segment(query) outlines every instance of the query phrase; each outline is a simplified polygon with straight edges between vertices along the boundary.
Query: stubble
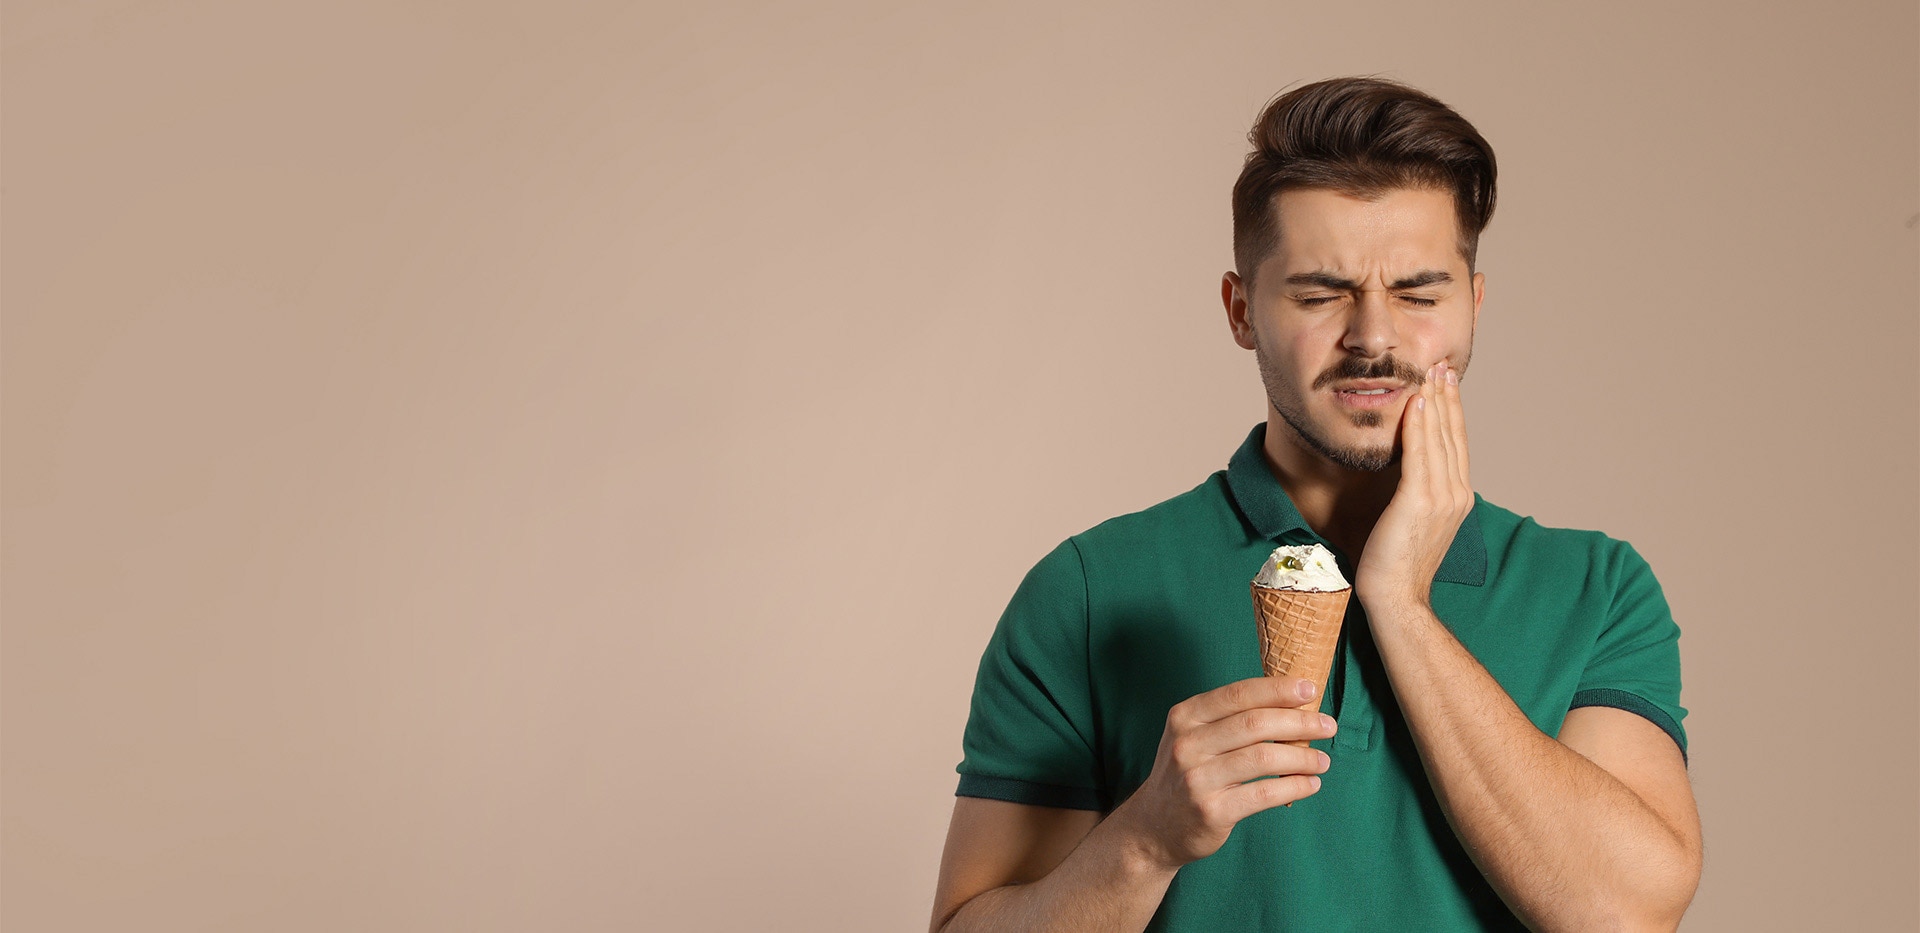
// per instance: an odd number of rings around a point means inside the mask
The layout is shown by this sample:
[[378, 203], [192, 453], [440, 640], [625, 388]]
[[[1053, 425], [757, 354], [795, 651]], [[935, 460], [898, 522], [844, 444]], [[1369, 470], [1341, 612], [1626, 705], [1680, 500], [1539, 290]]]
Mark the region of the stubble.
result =
[[[1398, 444], [1337, 446], [1319, 432], [1308, 417], [1302, 400], [1290, 398], [1288, 394], [1290, 383], [1256, 343], [1255, 352], [1258, 367], [1270, 404], [1286, 423], [1313, 449], [1331, 461], [1347, 469], [1368, 472], [1379, 472], [1397, 463], [1402, 455]], [[1315, 382], [1316, 387], [1334, 380], [1347, 379], [1389, 378], [1418, 383], [1419, 377], [1408, 381], [1404, 370], [1391, 356], [1374, 363], [1351, 358]], [[1354, 410], [1343, 414], [1355, 427], [1372, 428], [1384, 423], [1385, 417], [1380, 410]]]

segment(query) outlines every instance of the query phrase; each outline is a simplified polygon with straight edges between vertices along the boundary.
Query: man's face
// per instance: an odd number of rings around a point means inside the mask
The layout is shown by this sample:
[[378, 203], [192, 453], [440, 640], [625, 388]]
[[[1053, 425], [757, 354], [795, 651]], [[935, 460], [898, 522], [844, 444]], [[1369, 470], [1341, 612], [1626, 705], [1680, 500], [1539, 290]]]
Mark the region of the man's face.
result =
[[1258, 268], [1250, 292], [1234, 272], [1228, 272], [1222, 290], [1237, 344], [1254, 350], [1272, 412], [1291, 430], [1287, 440], [1350, 470], [1381, 471], [1399, 460], [1398, 430], [1404, 408], [1428, 367], [1443, 358], [1464, 377], [1484, 287], [1484, 274], [1471, 275], [1457, 247], [1457, 230], [1451, 194], [1431, 189], [1395, 189], [1370, 202], [1325, 189], [1287, 190], [1278, 197], [1279, 246]]

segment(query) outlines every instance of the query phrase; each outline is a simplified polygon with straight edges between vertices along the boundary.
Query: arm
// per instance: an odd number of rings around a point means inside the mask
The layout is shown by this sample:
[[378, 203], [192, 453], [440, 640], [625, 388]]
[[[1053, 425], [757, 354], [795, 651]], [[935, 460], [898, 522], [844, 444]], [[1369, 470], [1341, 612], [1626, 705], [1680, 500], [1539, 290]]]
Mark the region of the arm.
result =
[[1405, 711], [1426, 771], [1452, 827], [1481, 871], [1513, 910], [1535, 930], [1674, 930], [1695, 892], [1702, 862], [1699, 823], [1681, 754], [1669, 735], [1640, 716], [1606, 707], [1571, 710], [1559, 741], [1542, 733], [1427, 607], [1402, 607], [1377, 615], [1368, 608], [1395, 693]]
[[1140, 933], [1151, 920], [1180, 866], [1217, 852], [1239, 820], [1260, 811], [1296, 801], [1317, 792], [1329, 759], [1316, 749], [1277, 743], [1330, 737], [1338, 726], [1330, 716], [1295, 708], [1313, 698], [1315, 685], [1299, 678], [1261, 677], [1231, 683], [1177, 704], [1170, 710], [1153, 768], [1145, 782], [1104, 820], [1093, 813], [966, 798], [957, 802], [942, 863], [931, 927], [933, 933], [980, 931], [1075, 931], [1079, 933]]
[[1094, 811], [1040, 807], [978, 798], [958, 797], [943, 856], [931, 930], [935, 933], [995, 930], [1143, 931], [1161, 901], [1175, 871], [1153, 867], [1113, 823]]
[[1442, 362], [1429, 370], [1418, 396], [1403, 410], [1401, 484], [1370, 535], [1356, 572], [1355, 594], [1365, 606], [1396, 697], [1407, 715], [1425, 769], [1452, 827], [1483, 874], [1511, 908], [1535, 929], [1674, 929], [1697, 887], [1701, 855], [1699, 825], [1680, 752], [1662, 730], [1632, 714], [1594, 708], [1570, 711], [1559, 741], [1541, 733], [1430, 609], [1430, 585], [1448, 545], [1474, 501], [1468, 478], [1467, 444], [1457, 381]]

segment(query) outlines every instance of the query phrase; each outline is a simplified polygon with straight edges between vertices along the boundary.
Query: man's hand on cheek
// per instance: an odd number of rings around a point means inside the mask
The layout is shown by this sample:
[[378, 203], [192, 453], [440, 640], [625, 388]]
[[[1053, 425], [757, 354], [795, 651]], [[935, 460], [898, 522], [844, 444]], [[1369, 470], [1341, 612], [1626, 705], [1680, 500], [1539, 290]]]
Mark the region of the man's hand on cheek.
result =
[[1372, 616], [1391, 605], [1428, 605], [1431, 583], [1459, 527], [1476, 501], [1468, 477], [1468, 449], [1457, 375], [1442, 360], [1429, 369], [1418, 393], [1405, 404], [1401, 425], [1401, 477], [1395, 494], [1372, 530], [1356, 570], [1355, 595]]

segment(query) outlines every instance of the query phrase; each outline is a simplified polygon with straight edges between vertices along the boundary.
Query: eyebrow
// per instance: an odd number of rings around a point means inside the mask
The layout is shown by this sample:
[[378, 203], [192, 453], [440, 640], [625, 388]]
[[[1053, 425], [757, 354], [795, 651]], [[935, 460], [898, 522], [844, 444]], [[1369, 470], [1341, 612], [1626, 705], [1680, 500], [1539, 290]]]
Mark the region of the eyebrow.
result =
[[[1290, 274], [1285, 280], [1290, 285], [1315, 285], [1331, 289], [1358, 290], [1359, 283], [1326, 271]], [[1396, 281], [1388, 287], [1392, 290], [1411, 289], [1433, 284], [1450, 283], [1454, 280], [1448, 272], [1437, 270], [1424, 270]]]

